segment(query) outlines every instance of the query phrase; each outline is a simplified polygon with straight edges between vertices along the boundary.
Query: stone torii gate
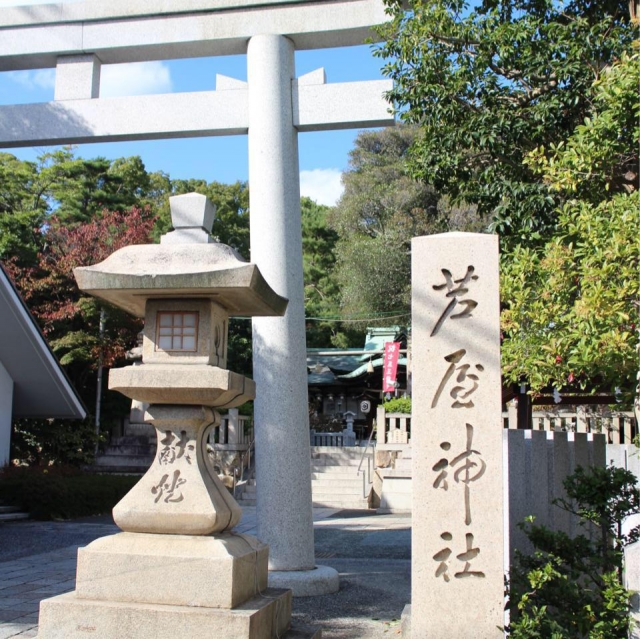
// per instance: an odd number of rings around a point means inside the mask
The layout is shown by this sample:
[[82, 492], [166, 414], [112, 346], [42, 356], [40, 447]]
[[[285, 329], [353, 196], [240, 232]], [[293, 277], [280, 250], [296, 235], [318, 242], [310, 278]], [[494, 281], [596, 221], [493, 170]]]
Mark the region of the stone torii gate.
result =
[[[259, 538], [270, 545], [270, 584], [293, 588], [296, 595], [320, 594], [337, 588], [337, 573], [315, 568], [314, 558], [308, 426], [299, 172], [297, 132], [386, 126], [394, 123], [382, 94], [391, 88], [390, 81], [378, 81], [326, 84], [323, 69], [295, 78], [294, 50], [357, 45], [372, 36], [371, 27], [387, 20], [381, 0], [110, 0], [105, 2], [90, 1], [0, 9], [0, 71], [46, 68], [56, 68], [55, 101], [46, 103], [0, 106], [0, 148], [109, 141], [248, 134], [251, 229], [251, 257], [276, 292], [290, 301], [284, 318], [254, 318], [254, 376], [258, 391], [255, 409], [256, 431]], [[247, 53], [248, 83], [218, 75], [215, 91], [114, 98], [99, 97], [100, 65], [107, 64]]]

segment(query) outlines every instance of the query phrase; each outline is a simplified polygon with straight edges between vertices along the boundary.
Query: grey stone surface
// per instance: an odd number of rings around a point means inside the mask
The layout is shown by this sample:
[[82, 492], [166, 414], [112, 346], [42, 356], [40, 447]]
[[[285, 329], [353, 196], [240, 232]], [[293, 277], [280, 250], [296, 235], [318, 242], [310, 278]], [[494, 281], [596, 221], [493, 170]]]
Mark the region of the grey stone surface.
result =
[[411, 604], [407, 604], [404, 609], [401, 616], [401, 635], [406, 639], [411, 639]]
[[76, 597], [74, 593], [63, 594], [41, 602], [38, 635], [39, 639], [81, 639], [89, 634], [96, 639], [109, 639], [131, 637], [158, 639], [175, 639], [182, 636], [191, 639], [209, 639], [213, 636], [228, 638], [245, 637], [252, 639], [272, 639], [274, 631], [282, 634], [287, 630], [291, 608], [291, 597], [289, 592], [270, 589], [232, 610], [187, 606], [159, 605], [89, 600]]
[[109, 378], [109, 389], [118, 391], [128, 397], [150, 403], [189, 404], [228, 408], [238, 406], [255, 397], [255, 383], [250, 379], [227, 370], [205, 365], [196, 366], [180, 365], [142, 365], [110, 370]]
[[270, 587], [291, 589], [294, 597], [303, 597], [325, 595], [336, 593], [339, 589], [339, 574], [335, 569], [325, 566], [316, 566], [313, 570], [301, 571], [269, 571], [268, 581]]
[[249, 110], [250, 115], [249, 160], [252, 258], [276, 292], [290, 300], [286, 314], [281, 318], [253, 319], [253, 352], [254, 378], [259, 391], [255, 404], [256, 473], [259, 538], [270, 546], [270, 570], [307, 571], [315, 568], [313, 541], [306, 360], [300, 202], [297, 134], [292, 123], [292, 80], [294, 76], [294, 43], [283, 36], [265, 35], [252, 38], [248, 48], [248, 81], [251, 88]]
[[[378, 0], [354, 0], [332, 4], [331, 10], [321, 1], [265, 3], [247, 12], [242, 3], [221, 3], [215, 8], [210, 3], [193, 13], [165, 4], [165, 11], [152, 11], [144, 0], [129, 3], [119, 2], [114, 10], [108, 9], [110, 5], [88, 1], [83, 3], [0, 10], [0, 27], [5, 27], [0, 45], [0, 70], [47, 67], [55, 66], [55, 54], [95, 53], [105, 64], [148, 60], [238, 54], [245, 54], [248, 39], [255, 35], [266, 33], [280, 33], [292, 38], [297, 49], [320, 48], [362, 44], [367, 37], [376, 38], [370, 27], [387, 21], [383, 3]], [[115, 30], [112, 20], [117, 20]]]
[[[225, 534], [214, 537], [209, 536], [163, 535], [122, 533], [113, 536], [100, 538], [78, 552], [78, 565], [76, 583], [76, 597], [83, 599], [231, 609], [243, 603], [267, 588], [267, 566], [268, 548], [254, 537], [240, 534]], [[162, 587], [149, 587], [159, 583]]]
[[299, 132], [315, 131], [359, 127], [383, 127], [392, 124], [390, 117], [391, 105], [380, 97], [393, 88], [393, 82], [385, 79], [376, 81], [322, 84], [300, 83], [293, 93], [294, 107], [294, 124]]
[[146, 298], [161, 295], [165, 298], [186, 298], [213, 296], [216, 302], [227, 309], [231, 315], [282, 314], [288, 301], [275, 293], [267, 283], [255, 264], [248, 264], [240, 260], [234, 250], [224, 245], [195, 243], [170, 245], [135, 245], [118, 250], [103, 262], [94, 266], [74, 269], [74, 274], [81, 290], [107, 301], [139, 317], [144, 317]]
[[210, 202], [206, 196], [198, 193], [189, 193], [180, 195], [169, 197], [170, 205], [171, 219], [174, 230], [194, 228], [199, 228], [210, 234], [215, 218], [216, 207]]
[[[63, 98], [69, 93], [60, 92], [56, 102], [0, 106], [0, 144], [6, 148], [43, 144], [66, 144], [88, 142], [173, 138], [180, 137], [246, 134], [248, 130], [248, 89], [228, 90], [224, 81], [218, 91], [96, 99]], [[292, 117], [299, 131], [310, 131], [392, 125], [394, 121], [382, 93], [392, 88], [392, 82], [385, 80], [294, 87], [293, 97], [296, 107]], [[178, 242], [181, 235], [168, 234], [163, 238], [162, 243]], [[205, 235], [193, 230], [188, 234], [206, 239]]]
[[[382, 639], [395, 635], [399, 627], [401, 611], [410, 597], [410, 545], [387, 547], [388, 531], [394, 530], [405, 537], [412, 521], [406, 516], [380, 516], [364, 512], [348, 512], [314, 508], [317, 555], [323, 557], [322, 562], [338, 570], [341, 577], [341, 590], [333, 595], [294, 598], [292, 623], [322, 626], [324, 639]], [[68, 522], [17, 522], [0, 525], [0, 545], [3, 549], [0, 565], [0, 610], [8, 611], [9, 620], [0, 620], [0, 637], [34, 637], [37, 630], [37, 612], [40, 599], [74, 589], [77, 544], [84, 545], [95, 538], [118, 531], [110, 517], [92, 517]], [[235, 531], [256, 534], [255, 508], [246, 508], [241, 522]], [[362, 539], [378, 535], [379, 544], [362, 546]], [[64, 544], [75, 544], [67, 549]]]
[[95, 55], [82, 55], [78, 56], [62, 56], [58, 58], [56, 67], [54, 100], [62, 100], [92, 99], [99, 97], [101, 62]]
[[449, 233], [412, 239], [413, 407], [412, 440], [413, 475], [412, 636], [422, 639], [450, 637], [461, 639], [500, 637], [504, 618], [504, 512], [498, 271], [498, 236], [461, 233]]
[[[220, 305], [207, 299], [201, 300], [157, 300], [149, 299], [146, 306], [142, 353], [142, 364], [187, 364], [191, 365], [204, 364], [226, 370], [229, 313]], [[194, 321], [194, 350], [182, 352], [164, 349], [158, 338], [158, 314], [164, 312], [189, 312], [197, 315], [197, 321]]]
[[[84, 142], [112, 142], [116, 141], [215, 135], [241, 135], [248, 133], [247, 90], [224, 90], [174, 94], [138, 96], [100, 99], [72, 98], [63, 96], [76, 94], [77, 88], [71, 93], [63, 93], [61, 87], [58, 101], [30, 104], [0, 106], [0, 144], [8, 148], [41, 144], [78, 144]], [[294, 91], [296, 109], [293, 115], [295, 124], [300, 131], [320, 131], [336, 129], [393, 125], [393, 118], [389, 113], [389, 106], [381, 96], [392, 88], [391, 81], [384, 80], [359, 82], [330, 84], [323, 86], [302, 86]], [[163, 243], [180, 241], [180, 237], [170, 233], [163, 237]], [[205, 235], [194, 230], [187, 234], [209, 241]], [[352, 98], [354, 92], [360, 97], [355, 102]]]
[[74, 100], [1, 106], [0, 145], [7, 148], [36, 145], [71, 144], [86, 142], [100, 142], [222, 135], [238, 135], [247, 133], [247, 92], [200, 92]]
[[114, 519], [123, 531], [138, 533], [155, 533], [173, 535], [208, 535], [229, 530], [239, 523], [241, 516], [241, 509], [218, 478], [203, 444], [206, 431], [214, 424], [219, 422], [219, 416], [211, 410], [196, 406], [176, 406], [151, 404], [144, 419], [155, 426], [158, 436], [158, 451], [154, 462], [145, 475], [113, 509]]

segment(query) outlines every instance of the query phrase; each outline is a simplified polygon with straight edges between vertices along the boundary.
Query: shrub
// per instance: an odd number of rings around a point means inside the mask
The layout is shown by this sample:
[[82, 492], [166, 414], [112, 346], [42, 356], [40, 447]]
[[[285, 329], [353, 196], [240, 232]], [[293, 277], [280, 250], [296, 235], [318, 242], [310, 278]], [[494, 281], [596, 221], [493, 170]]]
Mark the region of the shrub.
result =
[[513, 639], [547, 638], [552, 639], [627, 639], [630, 626], [630, 592], [624, 588], [622, 579], [624, 547], [640, 539], [640, 527], [633, 528], [627, 535], [623, 533], [622, 524], [625, 518], [640, 511], [640, 496], [633, 473], [613, 466], [605, 468], [594, 467], [588, 472], [580, 467], [564, 481], [567, 498], [553, 501], [561, 508], [580, 517], [585, 533], [572, 538], [563, 532], [552, 531], [543, 526], [536, 526], [532, 518], [521, 525], [536, 550], [530, 557], [519, 554], [511, 575], [510, 594], [511, 622], [506, 634]]
[[0, 472], [0, 501], [19, 507], [29, 513], [31, 517], [42, 520], [65, 519], [108, 513], [140, 479], [136, 476], [98, 475], [86, 474], [76, 468], [53, 466], [49, 468], [9, 467]]
[[407, 397], [402, 398], [396, 398], [383, 402], [383, 406], [386, 412], [395, 413], [402, 413], [411, 414], [412, 406], [411, 398]]
[[17, 420], [13, 425], [13, 432], [11, 440], [11, 459], [16, 460], [20, 463], [32, 466], [48, 466], [52, 464], [59, 464], [79, 467], [93, 462], [95, 446], [98, 440], [95, 431], [95, 425], [89, 417], [83, 420], [45, 419], [27, 419]]

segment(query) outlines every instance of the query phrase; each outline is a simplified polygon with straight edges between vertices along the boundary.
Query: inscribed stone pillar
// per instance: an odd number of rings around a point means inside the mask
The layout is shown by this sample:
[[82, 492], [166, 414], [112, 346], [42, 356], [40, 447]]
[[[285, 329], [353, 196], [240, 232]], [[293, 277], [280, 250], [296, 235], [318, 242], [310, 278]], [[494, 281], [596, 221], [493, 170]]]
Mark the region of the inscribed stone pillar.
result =
[[412, 239], [413, 376], [414, 380], [412, 436], [413, 454], [413, 504], [411, 636], [417, 639], [452, 637], [459, 639], [502, 637], [503, 616], [504, 540], [498, 266], [498, 236], [461, 233], [451, 233]]
[[302, 246], [297, 133], [293, 124], [292, 83], [294, 76], [294, 46], [287, 37], [276, 35], [260, 35], [252, 37], [248, 45], [250, 206], [251, 214], [251, 257], [277, 292], [289, 300], [286, 315], [275, 321], [265, 318], [253, 321], [253, 348], [254, 380], [260, 390], [254, 411], [255, 423], [257, 508], [258, 533], [270, 546], [270, 583], [279, 578], [278, 585], [292, 587], [295, 594], [321, 594], [338, 589], [337, 573], [320, 577], [317, 592], [295, 591], [302, 575], [294, 576], [295, 582], [289, 582], [287, 577], [274, 572], [306, 571], [312, 581], [319, 577], [314, 558], [309, 438]]

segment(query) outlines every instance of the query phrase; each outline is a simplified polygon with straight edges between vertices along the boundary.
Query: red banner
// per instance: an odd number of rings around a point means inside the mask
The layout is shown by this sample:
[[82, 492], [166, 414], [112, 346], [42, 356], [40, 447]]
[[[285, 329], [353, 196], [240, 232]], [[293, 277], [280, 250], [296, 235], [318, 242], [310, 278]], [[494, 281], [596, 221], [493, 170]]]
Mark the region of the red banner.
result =
[[392, 392], [395, 390], [395, 386], [399, 353], [401, 344], [398, 342], [385, 342], [385, 348], [383, 370], [383, 392]]

